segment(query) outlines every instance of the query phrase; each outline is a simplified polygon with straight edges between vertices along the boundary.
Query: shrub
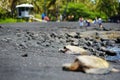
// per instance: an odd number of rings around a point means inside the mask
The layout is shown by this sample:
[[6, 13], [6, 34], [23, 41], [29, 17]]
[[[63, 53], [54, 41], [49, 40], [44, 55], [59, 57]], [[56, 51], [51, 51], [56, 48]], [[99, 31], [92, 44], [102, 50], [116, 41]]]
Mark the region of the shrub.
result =
[[[95, 19], [95, 17], [107, 18], [105, 17], [107, 16], [103, 13], [93, 11], [88, 8], [85, 4], [81, 3], [69, 3], [67, 8], [66, 10], [66, 6], [63, 6], [61, 10], [61, 13], [62, 11], [64, 16], [65, 14], [66, 19], [69, 20], [77, 21], [79, 18], [81, 16], [85, 18]], [[72, 15], [75, 17], [71, 19], [70, 19], [67, 17]]]

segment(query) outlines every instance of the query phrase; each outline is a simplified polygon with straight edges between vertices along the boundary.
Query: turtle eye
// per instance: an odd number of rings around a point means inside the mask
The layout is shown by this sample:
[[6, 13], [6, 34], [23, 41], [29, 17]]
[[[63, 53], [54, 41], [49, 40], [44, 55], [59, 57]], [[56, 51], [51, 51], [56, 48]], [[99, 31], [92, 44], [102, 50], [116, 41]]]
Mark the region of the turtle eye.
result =
[[64, 52], [67, 52], [69, 49], [64, 46]]
[[65, 49], [67, 49], [65, 45], [64, 48]]
[[78, 62], [79, 60], [76, 58], [74, 62]]

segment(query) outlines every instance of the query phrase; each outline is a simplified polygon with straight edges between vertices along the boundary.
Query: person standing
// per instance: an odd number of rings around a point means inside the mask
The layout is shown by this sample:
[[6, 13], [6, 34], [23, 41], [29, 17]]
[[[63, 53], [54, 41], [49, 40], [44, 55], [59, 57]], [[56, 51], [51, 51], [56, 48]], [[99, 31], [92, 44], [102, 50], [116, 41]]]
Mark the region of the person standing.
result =
[[79, 25], [81, 29], [84, 25], [84, 21], [83, 17], [80, 17], [79, 20]]
[[98, 21], [97, 16], [94, 21], [94, 23], [93, 21], [95, 28], [97, 25]]
[[60, 21], [64, 20], [63, 19], [63, 17], [61, 13], [60, 15]]
[[46, 16], [45, 13], [42, 13], [41, 18], [42, 16], [42, 20], [44, 20], [45, 16]]
[[99, 28], [100, 28], [104, 27], [102, 25], [102, 19], [100, 18], [99, 17], [98, 22]]
[[87, 19], [86, 22], [86, 27], [89, 27], [90, 25], [90, 19]]

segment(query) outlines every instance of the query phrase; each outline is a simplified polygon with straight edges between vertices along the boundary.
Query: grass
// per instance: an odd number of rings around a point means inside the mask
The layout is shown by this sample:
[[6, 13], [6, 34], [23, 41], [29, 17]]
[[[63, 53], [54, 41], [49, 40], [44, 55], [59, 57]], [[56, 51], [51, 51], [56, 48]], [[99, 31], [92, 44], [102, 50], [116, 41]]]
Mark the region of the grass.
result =
[[[0, 24], [11, 23], [23, 22], [27, 22], [26, 21], [25, 17], [24, 19], [10, 18], [2, 18], [4, 19], [0, 19]], [[38, 19], [41, 19], [41, 15], [39, 14], [35, 14], [34, 17]]]
[[25, 20], [21, 19], [8, 18], [4, 18], [6, 19], [0, 19], [0, 24], [3, 23], [1, 24], [6, 23], [12, 23], [21, 22], [25, 22]]

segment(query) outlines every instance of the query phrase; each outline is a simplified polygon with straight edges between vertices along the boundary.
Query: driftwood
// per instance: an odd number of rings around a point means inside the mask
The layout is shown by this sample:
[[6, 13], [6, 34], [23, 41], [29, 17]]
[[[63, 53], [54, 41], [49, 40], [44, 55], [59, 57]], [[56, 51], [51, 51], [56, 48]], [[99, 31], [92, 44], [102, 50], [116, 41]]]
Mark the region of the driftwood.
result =
[[101, 47], [100, 50], [104, 52], [105, 52], [105, 54], [112, 56], [114, 56], [118, 54], [114, 51], [109, 50], [104, 47]]

